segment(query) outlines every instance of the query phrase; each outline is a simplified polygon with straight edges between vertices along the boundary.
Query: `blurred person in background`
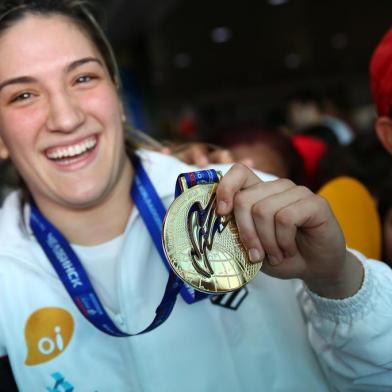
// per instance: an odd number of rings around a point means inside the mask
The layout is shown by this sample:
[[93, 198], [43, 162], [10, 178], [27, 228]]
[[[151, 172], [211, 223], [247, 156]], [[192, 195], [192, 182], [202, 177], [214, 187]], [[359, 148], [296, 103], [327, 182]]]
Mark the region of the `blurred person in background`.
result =
[[353, 140], [354, 136], [352, 129], [341, 119], [332, 115], [324, 110], [322, 98], [314, 92], [310, 90], [301, 90], [290, 95], [286, 101], [286, 106], [287, 126], [296, 134], [303, 134], [319, 138], [329, 145], [344, 145], [348, 144]]
[[[370, 65], [370, 75], [371, 89], [376, 107], [378, 116], [375, 125], [376, 134], [381, 143], [389, 154], [392, 154], [392, 27], [385, 34], [377, 46], [373, 54]], [[383, 219], [384, 251], [385, 256], [390, 260], [392, 255], [392, 231], [391, 218], [392, 214], [391, 210], [392, 200], [391, 194], [392, 188], [392, 179], [390, 173], [390, 166], [380, 170], [379, 176], [381, 176], [380, 182], [384, 181], [383, 191], [377, 195], [379, 204], [380, 213]], [[371, 160], [378, 160], [373, 156]]]
[[252, 129], [246, 130], [241, 128], [234, 130], [235, 131], [226, 132], [220, 142], [225, 148], [229, 150], [234, 161], [239, 162], [249, 159], [254, 169], [272, 174], [281, 178], [288, 178], [299, 184], [308, 184], [305, 176], [302, 158], [293, 144], [291, 138], [278, 130]]
[[354, 134], [352, 130], [344, 120], [336, 116], [338, 112], [332, 98], [328, 99], [324, 99], [314, 91], [310, 89], [303, 89], [295, 92], [288, 96], [285, 103], [287, 127], [286, 131], [292, 138], [295, 146], [303, 158], [307, 175], [309, 179], [309, 185], [313, 191], [317, 188], [319, 165], [323, 157], [327, 152], [339, 147], [347, 145], [354, 139]]
[[346, 146], [340, 146], [328, 152], [322, 159], [318, 174], [318, 181], [316, 185], [316, 189], [321, 187], [331, 180], [340, 176], [348, 176], [356, 179], [362, 183], [368, 190], [374, 199], [377, 207], [382, 227], [383, 238], [382, 239], [382, 259], [392, 267], [392, 251], [391, 219], [390, 208], [392, 205], [391, 190], [392, 182], [392, 156], [383, 146], [374, 132], [370, 131], [364, 133], [358, 134], [353, 142]]

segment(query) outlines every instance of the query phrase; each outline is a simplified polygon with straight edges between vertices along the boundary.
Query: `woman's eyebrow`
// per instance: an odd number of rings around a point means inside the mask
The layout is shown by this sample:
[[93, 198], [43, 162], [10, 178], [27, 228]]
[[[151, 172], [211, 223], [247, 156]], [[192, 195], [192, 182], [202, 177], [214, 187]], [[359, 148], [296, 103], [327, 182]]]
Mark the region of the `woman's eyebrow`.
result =
[[19, 77], [8, 79], [1, 83], [0, 84], [0, 91], [5, 87], [9, 85], [15, 84], [28, 83], [33, 83], [37, 80], [33, 77], [29, 76], [23, 76]]
[[[33, 83], [37, 81], [37, 79], [31, 76], [22, 76], [18, 77], [12, 78], [6, 80], [1, 83], [0, 84], [0, 92], [4, 87], [15, 84], [29, 83]], [[85, 58], [79, 59], [70, 63], [66, 68], [66, 73], [68, 73], [80, 66], [87, 63], [92, 62], [98, 63], [103, 68], [103, 64], [101, 60], [97, 58], [93, 57], [87, 57]]]
[[69, 64], [66, 69], [66, 72], [70, 72], [74, 70], [76, 68], [86, 63], [93, 62], [98, 63], [102, 68], [103, 66], [103, 64], [101, 60], [97, 58], [93, 57], [87, 57], [85, 58], [79, 59]]

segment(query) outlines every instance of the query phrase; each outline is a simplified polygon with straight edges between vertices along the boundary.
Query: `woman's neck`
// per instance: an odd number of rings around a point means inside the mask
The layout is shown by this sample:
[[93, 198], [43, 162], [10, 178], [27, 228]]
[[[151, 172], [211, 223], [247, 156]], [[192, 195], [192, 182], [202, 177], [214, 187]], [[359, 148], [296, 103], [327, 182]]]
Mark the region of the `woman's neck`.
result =
[[40, 202], [39, 198], [35, 200], [38, 206], [45, 217], [59, 229], [64, 236], [71, 243], [88, 246], [95, 245], [106, 242], [122, 234], [126, 227], [133, 205], [130, 195], [130, 188], [133, 177], [133, 168], [128, 160], [116, 184], [110, 193], [102, 200], [94, 206], [85, 208], [70, 208], [66, 206], [52, 205], [46, 202], [44, 203]]

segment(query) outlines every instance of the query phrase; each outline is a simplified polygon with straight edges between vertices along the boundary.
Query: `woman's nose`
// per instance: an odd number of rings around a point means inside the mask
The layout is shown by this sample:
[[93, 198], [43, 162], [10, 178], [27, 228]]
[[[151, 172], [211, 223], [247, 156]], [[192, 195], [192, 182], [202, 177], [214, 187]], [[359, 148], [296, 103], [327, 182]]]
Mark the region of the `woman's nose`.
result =
[[85, 114], [80, 105], [77, 99], [66, 93], [61, 93], [51, 97], [49, 101], [49, 110], [47, 122], [47, 126], [50, 131], [67, 133], [72, 132], [78, 128], [85, 120]]

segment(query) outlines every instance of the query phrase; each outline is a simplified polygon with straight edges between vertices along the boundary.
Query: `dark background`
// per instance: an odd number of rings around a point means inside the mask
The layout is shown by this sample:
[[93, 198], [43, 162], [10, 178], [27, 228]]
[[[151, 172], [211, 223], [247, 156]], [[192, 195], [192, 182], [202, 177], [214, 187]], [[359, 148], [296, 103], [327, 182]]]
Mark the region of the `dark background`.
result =
[[[353, 0], [241, 0], [120, 0], [102, 1], [108, 32], [121, 65], [130, 116], [136, 127], [142, 128], [156, 136], [169, 135], [177, 119], [190, 112], [196, 117], [201, 130], [200, 137], [249, 122], [266, 127], [277, 125], [285, 96], [298, 89], [309, 88], [332, 97], [341, 108], [351, 115], [358, 109], [371, 105], [368, 83], [368, 62], [374, 46], [392, 23], [392, 2], [388, 0], [363, 1]], [[228, 41], [220, 43], [212, 42], [211, 35], [213, 28], [226, 27], [232, 35]]]

